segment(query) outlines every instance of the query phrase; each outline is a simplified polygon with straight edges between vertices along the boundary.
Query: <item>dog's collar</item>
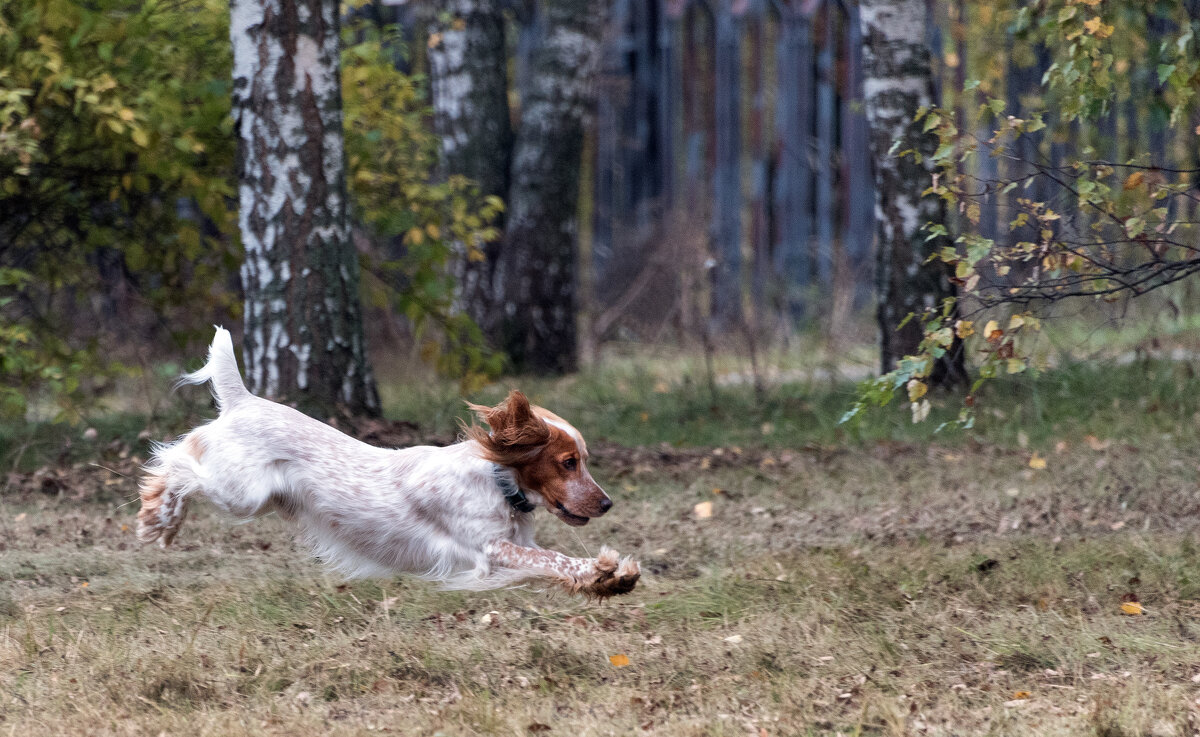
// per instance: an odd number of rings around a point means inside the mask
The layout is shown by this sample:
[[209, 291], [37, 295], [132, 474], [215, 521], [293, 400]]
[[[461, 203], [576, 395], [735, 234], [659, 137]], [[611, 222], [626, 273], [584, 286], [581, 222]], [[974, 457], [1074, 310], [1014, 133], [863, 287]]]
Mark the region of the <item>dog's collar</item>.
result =
[[493, 464], [493, 476], [503, 495], [512, 507], [520, 512], [532, 512], [536, 506], [530, 502], [524, 492], [519, 486], [508, 469], [498, 464]]

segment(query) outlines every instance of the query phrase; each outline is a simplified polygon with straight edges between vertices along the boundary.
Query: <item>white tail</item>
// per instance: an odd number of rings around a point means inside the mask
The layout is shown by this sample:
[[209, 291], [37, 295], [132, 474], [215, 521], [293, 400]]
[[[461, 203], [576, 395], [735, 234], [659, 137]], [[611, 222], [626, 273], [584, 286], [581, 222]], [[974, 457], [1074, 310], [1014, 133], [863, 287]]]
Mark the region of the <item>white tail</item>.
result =
[[246, 388], [239, 371], [235, 355], [231, 334], [224, 327], [216, 326], [216, 333], [208, 351], [207, 363], [199, 370], [186, 374], [179, 379], [176, 385], [212, 383], [212, 392], [221, 411], [252, 395]]

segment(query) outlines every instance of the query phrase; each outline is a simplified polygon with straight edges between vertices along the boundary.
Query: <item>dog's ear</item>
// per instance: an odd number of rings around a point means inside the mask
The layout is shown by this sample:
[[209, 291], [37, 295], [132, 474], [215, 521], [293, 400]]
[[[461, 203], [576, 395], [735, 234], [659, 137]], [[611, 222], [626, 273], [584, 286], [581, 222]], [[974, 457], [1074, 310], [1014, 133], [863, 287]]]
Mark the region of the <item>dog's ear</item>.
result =
[[504, 401], [492, 407], [468, 403], [468, 407], [492, 429], [485, 433], [482, 428], [474, 426], [466, 429], [467, 435], [484, 446], [491, 460], [504, 464], [509, 464], [527, 459], [538, 452], [549, 440], [551, 434], [548, 425], [534, 413], [527, 397], [519, 390], [512, 390]]

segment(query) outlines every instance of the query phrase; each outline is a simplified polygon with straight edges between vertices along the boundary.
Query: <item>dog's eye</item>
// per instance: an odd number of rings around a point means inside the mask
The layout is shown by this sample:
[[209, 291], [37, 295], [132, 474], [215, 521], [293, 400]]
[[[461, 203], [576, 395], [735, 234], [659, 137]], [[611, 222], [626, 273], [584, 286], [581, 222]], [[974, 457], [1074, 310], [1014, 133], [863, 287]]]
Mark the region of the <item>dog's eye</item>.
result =
[[574, 471], [577, 466], [577, 462], [575, 458], [570, 457], [561, 462], [566, 470], [570, 471]]

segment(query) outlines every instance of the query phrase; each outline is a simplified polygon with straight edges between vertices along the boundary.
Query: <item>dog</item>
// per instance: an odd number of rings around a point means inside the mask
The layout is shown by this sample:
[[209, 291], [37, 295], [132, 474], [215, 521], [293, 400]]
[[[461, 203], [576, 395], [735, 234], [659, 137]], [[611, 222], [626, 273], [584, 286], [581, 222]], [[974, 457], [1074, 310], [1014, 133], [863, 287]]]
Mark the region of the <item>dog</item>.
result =
[[253, 395], [243, 383], [229, 332], [218, 327], [204, 368], [180, 378], [179, 385], [210, 383], [220, 415], [172, 443], [155, 447], [140, 484], [139, 540], [170, 546], [184, 521], [190, 497], [200, 494], [234, 518], [249, 519], [273, 512], [298, 526], [301, 540], [315, 555], [348, 578], [408, 573], [457, 589], [483, 590], [539, 581], [575, 593], [598, 599], [632, 591], [640, 576], [638, 563], [605, 547], [596, 558], [576, 558], [536, 546], [533, 538], [534, 511], [541, 506], [570, 526], [581, 526], [609, 511], [612, 501], [587, 470], [588, 451], [582, 434], [563, 419], [531, 402], [515, 389], [498, 406], [467, 405], [491, 429], [463, 424], [459, 442], [446, 447], [423, 446], [394, 450], [367, 445], [291, 408]]

